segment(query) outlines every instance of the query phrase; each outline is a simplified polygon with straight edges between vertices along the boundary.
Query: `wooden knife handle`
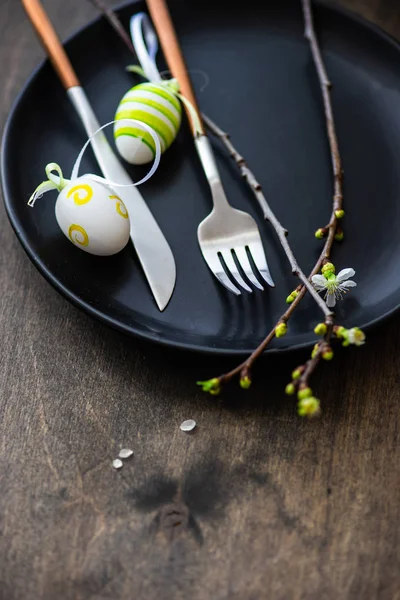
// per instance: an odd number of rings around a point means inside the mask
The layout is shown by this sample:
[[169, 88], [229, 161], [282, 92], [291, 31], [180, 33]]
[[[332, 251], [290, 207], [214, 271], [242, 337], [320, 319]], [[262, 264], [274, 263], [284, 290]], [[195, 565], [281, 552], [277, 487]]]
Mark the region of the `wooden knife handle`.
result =
[[60, 79], [67, 90], [71, 87], [79, 86], [80, 83], [56, 33], [40, 1], [38, 0], [21, 0], [30, 20], [40, 39]]
[[[159, 38], [163, 52], [173, 77], [177, 79], [180, 87], [180, 92], [191, 102], [199, 116], [202, 129], [204, 134], [204, 128], [200, 118], [200, 112], [182, 52], [166, 1], [167, 0], [146, 0], [149, 11], [151, 17]], [[193, 133], [195, 133], [193, 124], [189, 114], [188, 117]]]

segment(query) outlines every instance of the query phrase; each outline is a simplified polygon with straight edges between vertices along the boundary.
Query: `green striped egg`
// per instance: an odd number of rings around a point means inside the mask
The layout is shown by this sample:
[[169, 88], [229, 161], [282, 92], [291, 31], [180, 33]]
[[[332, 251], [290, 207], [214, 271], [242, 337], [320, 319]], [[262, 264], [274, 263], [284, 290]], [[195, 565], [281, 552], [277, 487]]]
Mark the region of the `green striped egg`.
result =
[[148, 131], [138, 124], [135, 125], [125, 119], [133, 119], [143, 122], [152, 128], [159, 137], [162, 152], [168, 149], [176, 137], [181, 123], [182, 115], [181, 105], [177, 97], [164, 86], [154, 83], [142, 83], [131, 88], [124, 96], [118, 106], [115, 117], [114, 134], [115, 142], [119, 153], [128, 163], [137, 165], [145, 164], [155, 159], [155, 143]]

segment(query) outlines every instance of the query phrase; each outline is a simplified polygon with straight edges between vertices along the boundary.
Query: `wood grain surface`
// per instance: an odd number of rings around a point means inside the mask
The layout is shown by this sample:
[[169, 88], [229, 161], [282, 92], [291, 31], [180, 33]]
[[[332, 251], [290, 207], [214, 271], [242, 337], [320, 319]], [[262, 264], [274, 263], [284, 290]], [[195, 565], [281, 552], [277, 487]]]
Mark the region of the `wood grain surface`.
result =
[[[198, 391], [193, 381], [228, 366], [168, 353], [127, 339], [88, 318], [59, 296], [29, 262], [12, 231], [1, 202], [0, 237], [0, 337], [2, 345], [0, 364], [0, 600], [166, 600], [301, 600], [400, 600], [400, 415], [400, 320], [398, 316], [369, 334], [368, 345], [342, 354], [318, 373], [314, 387], [323, 393], [323, 415], [312, 423], [296, 417], [294, 402], [281, 394], [292, 364], [274, 357], [260, 364], [254, 386], [248, 393], [234, 389], [217, 400]], [[12, 102], [43, 53], [18, 0], [0, 0], [0, 122], [2, 128]], [[97, 13], [85, 0], [46, 0], [45, 5], [62, 39]], [[400, 39], [400, 9], [398, 0], [342, 0], [342, 4], [366, 16]], [[121, 447], [132, 447], [134, 455], [119, 472], [110, 465]], [[181, 421], [193, 417], [199, 425], [191, 435], [179, 431]]]

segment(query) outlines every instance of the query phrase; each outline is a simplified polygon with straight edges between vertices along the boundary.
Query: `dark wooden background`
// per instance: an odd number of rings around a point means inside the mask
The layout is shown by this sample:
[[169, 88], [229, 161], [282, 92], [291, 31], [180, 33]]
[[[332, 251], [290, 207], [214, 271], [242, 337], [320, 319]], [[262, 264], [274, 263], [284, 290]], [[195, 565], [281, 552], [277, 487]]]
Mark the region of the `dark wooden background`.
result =
[[[0, 363], [0, 600], [172, 599], [287, 600], [395, 600], [400, 598], [400, 450], [399, 446], [400, 360], [400, 318], [394, 319], [370, 334], [366, 347], [342, 354], [316, 376], [315, 387], [324, 399], [321, 419], [309, 423], [297, 417], [294, 402], [281, 394], [292, 364], [276, 358], [265, 361], [254, 386], [248, 394], [234, 389], [217, 400], [202, 394], [193, 383], [200, 376], [209, 376], [224, 365], [192, 361], [129, 340], [91, 320], [64, 301], [35, 270], [17, 242], [1, 204], [0, 237], [0, 337], [2, 348]], [[4, 124], [14, 97], [43, 54], [18, 0], [0, 0], [0, 126]], [[46, 0], [45, 5], [63, 39], [96, 14], [85, 0]], [[360, 13], [400, 38], [400, 8], [398, 0], [344, 0], [340, 3]], [[136, 456], [118, 473], [110, 464], [121, 446], [132, 447]], [[199, 426], [193, 435], [182, 434], [178, 425], [186, 418], [195, 418]]]

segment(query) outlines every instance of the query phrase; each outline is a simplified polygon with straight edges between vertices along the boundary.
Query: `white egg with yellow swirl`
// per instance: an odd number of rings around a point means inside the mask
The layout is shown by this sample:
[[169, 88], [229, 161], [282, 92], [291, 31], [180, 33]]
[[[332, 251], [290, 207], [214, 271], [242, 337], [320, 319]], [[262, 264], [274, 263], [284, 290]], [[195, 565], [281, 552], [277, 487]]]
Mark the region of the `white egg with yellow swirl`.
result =
[[55, 211], [57, 221], [64, 234], [74, 245], [88, 253], [100, 256], [109, 256], [119, 252], [127, 245], [130, 235], [130, 222], [127, 210], [122, 200], [107, 186], [93, 180], [85, 175], [71, 182], [60, 192], [56, 202]]
[[142, 83], [131, 88], [123, 97], [117, 109], [115, 117], [114, 132], [115, 143], [119, 153], [128, 163], [137, 165], [145, 164], [154, 160], [156, 152], [154, 140], [147, 130], [140, 126], [140, 124], [134, 125], [125, 119], [134, 119], [145, 123], [155, 131], [159, 138], [162, 152], [168, 149], [176, 137], [182, 120], [182, 111], [180, 102], [177, 98], [166, 86], [155, 83]]

